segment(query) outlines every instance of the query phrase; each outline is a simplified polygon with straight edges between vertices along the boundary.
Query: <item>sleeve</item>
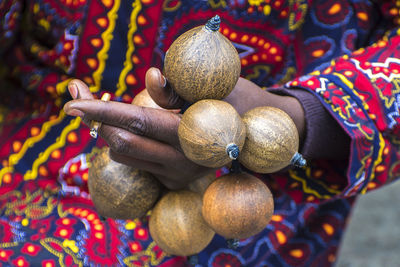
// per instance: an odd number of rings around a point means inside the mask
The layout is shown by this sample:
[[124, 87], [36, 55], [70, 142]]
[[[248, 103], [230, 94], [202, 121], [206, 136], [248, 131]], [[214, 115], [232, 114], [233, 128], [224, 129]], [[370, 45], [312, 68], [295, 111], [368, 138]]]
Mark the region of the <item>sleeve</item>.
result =
[[[299, 151], [306, 160], [320, 159], [333, 160], [337, 160], [348, 159], [349, 154], [350, 140], [349, 136], [346, 133], [324, 107], [323, 105], [314, 94], [306, 90], [293, 90], [282, 88], [275, 88], [268, 91], [280, 95], [286, 95], [294, 97], [301, 103], [304, 111], [306, 127], [304, 140], [300, 140]], [[324, 144], [324, 149], [321, 149], [320, 144]]]
[[[350, 138], [350, 149], [348, 161], [344, 163], [332, 162], [315, 162], [311, 164], [310, 169], [290, 172], [291, 178], [298, 179], [308, 191], [320, 192], [315, 196], [325, 199], [337, 196], [351, 196], [377, 188], [398, 178], [400, 174], [400, 116], [399, 112], [400, 100], [400, 29], [395, 29], [379, 41], [367, 48], [361, 48], [350, 55], [346, 55], [331, 62], [330, 66], [323, 70], [314, 72], [308, 75], [300, 77], [288, 83], [285, 88], [293, 90], [299, 89], [308, 91], [314, 95]], [[315, 172], [318, 168], [326, 169], [326, 179], [316, 176]], [[319, 144], [321, 150], [328, 149], [323, 144]], [[343, 175], [340, 175], [340, 169], [343, 169]], [[304, 177], [301, 181], [299, 177]]]

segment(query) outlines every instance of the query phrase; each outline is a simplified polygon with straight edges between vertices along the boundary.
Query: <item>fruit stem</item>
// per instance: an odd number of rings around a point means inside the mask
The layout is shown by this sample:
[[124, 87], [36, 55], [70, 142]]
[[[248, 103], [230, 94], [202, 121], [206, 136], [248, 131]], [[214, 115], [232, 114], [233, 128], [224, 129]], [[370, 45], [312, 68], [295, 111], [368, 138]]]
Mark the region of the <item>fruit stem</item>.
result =
[[306, 165], [306, 161], [300, 153], [296, 152], [294, 156], [292, 158], [290, 163], [295, 166], [298, 167], [304, 167]]
[[206, 22], [205, 27], [206, 29], [214, 32], [219, 30], [220, 26], [220, 21], [221, 23], [220, 17], [217, 15], [214, 16], [214, 17], [207, 21], [207, 24]]
[[239, 156], [239, 148], [236, 144], [232, 143], [231, 143], [226, 146], [226, 152], [232, 160], [236, 160]]
[[227, 239], [226, 241], [228, 248], [233, 249], [237, 249], [239, 245], [239, 239]]
[[241, 173], [241, 168], [240, 164], [238, 160], [233, 160], [232, 163], [230, 170], [230, 173], [237, 173], [235, 174]]

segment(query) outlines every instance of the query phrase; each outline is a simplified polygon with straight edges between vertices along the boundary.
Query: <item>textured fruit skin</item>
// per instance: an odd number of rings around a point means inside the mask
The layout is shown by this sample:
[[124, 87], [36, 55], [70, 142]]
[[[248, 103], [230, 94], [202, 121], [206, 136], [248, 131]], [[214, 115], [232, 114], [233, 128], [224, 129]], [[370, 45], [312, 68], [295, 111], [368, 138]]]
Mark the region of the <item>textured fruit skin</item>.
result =
[[111, 160], [108, 154], [109, 148], [103, 148], [100, 154], [95, 157], [89, 170], [88, 183], [89, 192], [91, 196], [94, 205], [98, 213], [103, 217], [117, 219], [133, 219], [143, 217], [152, 208], [159, 197], [161, 190], [161, 184], [151, 174]]
[[131, 103], [132, 104], [139, 106], [154, 108], [161, 109], [161, 107], [156, 103], [154, 101], [149, 94], [147, 89], [143, 89], [142, 91], [135, 96]]
[[283, 111], [277, 108], [271, 107], [259, 107], [246, 112], [243, 116], [243, 121], [246, 126], [246, 139], [245, 144], [239, 156], [239, 161], [247, 168], [258, 173], [272, 173], [282, 169], [290, 164], [292, 158], [299, 148], [299, 138], [297, 129], [291, 118]]
[[202, 99], [221, 99], [226, 97], [232, 91], [238, 80], [241, 68], [239, 56], [236, 49], [229, 40], [218, 31], [212, 31], [207, 29], [203, 26], [198, 26], [180, 35], [172, 44], [166, 54], [165, 58], [163, 71], [169, 83], [179, 96], [188, 101], [193, 103]]
[[222, 167], [232, 160], [228, 155], [226, 151], [227, 145], [232, 143], [237, 145], [241, 149], [244, 144], [246, 134], [244, 124], [240, 116], [232, 106], [224, 101], [207, 99], [197, 102], [188, 108], [183, 115], [178, 128], [178, 134], [181, 147], [188, 158], [198, 164], [204, 166], [214, 168]]
[[233, 239], [241, 239], [250, 237], [258, 233], [264, 229], [269, 222], [273, 214], [274, 206], [272, 194], [266, 185], [259, 179], [247, 173], [238, 173], [240, 174], [231, 173], [218, 178], [208, 187], [203, 196], [203, 202], [202, 213], [205, 220], [215, 232], [226, 238]]
[[199, 193], [201, 195], [203, 195], [208, 186], [216, 179], [216, 175], [214, 171], [213, 173], [203, 176], [195, 180], [188, 185], [188, 189], [191, 191]]
[[152, 237], [159, 247], [168, 254], [182, 256], [188, 256], [196, 254], [203, 250], [211, 241], [215, 233], [205, 222], [201, 214], [201, 209], [202, 203], [201, 196], [197, 193], [187, 190], [181, 190], [179, 191], [171, 191], [162, 197], [155, 206], [151, 213], [149, 223], [149, 230]]

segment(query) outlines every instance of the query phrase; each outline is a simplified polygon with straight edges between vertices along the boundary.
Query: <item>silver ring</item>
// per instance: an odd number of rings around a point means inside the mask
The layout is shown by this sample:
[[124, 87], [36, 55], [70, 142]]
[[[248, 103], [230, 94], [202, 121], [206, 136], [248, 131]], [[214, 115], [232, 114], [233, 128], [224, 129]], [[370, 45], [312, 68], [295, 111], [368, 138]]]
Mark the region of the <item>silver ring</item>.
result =
[[[101, 126], [102, 123], [100, 122], [95, 121], [91, 121], [90, 128], [90, 135], [91, 137], [96, 139], [98, 136], [98, 131]], [[104, 93], [102, 97], [101, 98], [102, 101], [109, 101], [111, 99], [111, 95], [108, 93]]]
[[92, 121], [91, 126], [92, 126], [90, 130], [90, 133], [91, 137], [96, 138], [98, 137], [98, 129], [100, 128], [101, 124], [101, 123], [96, 121]]

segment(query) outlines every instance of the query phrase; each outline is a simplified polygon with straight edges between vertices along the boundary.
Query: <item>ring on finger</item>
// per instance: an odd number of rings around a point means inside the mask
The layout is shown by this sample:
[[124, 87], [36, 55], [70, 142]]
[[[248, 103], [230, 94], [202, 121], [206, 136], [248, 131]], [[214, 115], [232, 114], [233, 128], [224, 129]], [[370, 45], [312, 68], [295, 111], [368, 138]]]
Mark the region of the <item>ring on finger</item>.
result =
[[[90, 126], [90, 133], [91, 137], [96, 138], [97, 138], [98, 134], [98, 131], [101, 126], [102, 123], [97, 121], [92, 120]], [[109, 101], [111, 99], [111, 95], [108, 93], [104, 93], [102, 97], [101, 98], [102, 101]]]

